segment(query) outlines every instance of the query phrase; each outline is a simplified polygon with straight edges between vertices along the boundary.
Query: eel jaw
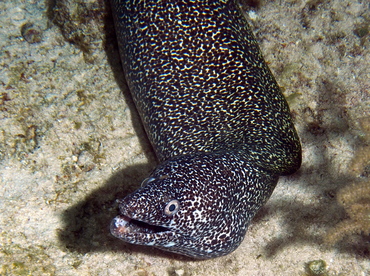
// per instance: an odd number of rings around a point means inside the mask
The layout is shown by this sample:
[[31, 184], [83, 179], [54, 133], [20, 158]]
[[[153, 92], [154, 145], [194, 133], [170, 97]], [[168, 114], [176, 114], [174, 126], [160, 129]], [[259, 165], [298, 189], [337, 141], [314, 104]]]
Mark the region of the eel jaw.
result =
[[147, 245], [155, 245], [167, 247], [167, 246], [163, 244], [163, 241], [169, 239], [172, 240], [175, 238], [176, 234], [168, 228], [160, 226], [154, 225], [141, 221], [133, 219], [128, 216], [124, 215], [120, 215], [115, 217], [112, 221], [110, 226], [110, 230], [113, 236], [130, 243], [136, 244]]

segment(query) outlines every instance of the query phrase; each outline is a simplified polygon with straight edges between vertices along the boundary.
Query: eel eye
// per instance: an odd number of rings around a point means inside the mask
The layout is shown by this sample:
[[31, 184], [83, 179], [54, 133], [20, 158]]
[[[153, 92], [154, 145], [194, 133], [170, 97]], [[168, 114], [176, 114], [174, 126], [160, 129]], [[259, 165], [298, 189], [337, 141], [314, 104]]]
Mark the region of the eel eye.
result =
[[168, 202], [164, 209], [164, 214], [167, 216], [173, 216], [180, 208], [180, 202], [177, 200], [170, 200], [172, 201]]

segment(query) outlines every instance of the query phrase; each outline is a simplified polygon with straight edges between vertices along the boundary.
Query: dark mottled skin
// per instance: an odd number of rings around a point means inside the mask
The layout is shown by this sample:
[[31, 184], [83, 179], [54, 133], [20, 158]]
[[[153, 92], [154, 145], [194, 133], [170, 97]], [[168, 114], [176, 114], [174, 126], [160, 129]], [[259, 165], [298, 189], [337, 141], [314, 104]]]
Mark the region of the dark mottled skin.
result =
[[224, 256], [236, 249], [243, 239], [249, 223], [261, 206], [267, 201], [276, 185], [279, 175], [293, 174], [301, 165], [301, 147], [290, 116], [289, 108], [261, 54], [256, 41], [243, 15], [235, 1], [132, 1], [112, 0], [113, 10], [124, 72], [131, 92], [149, 138], [161, 163], [138, 190], [120, 201], [120, 214], [112, 221], [111, 232], [115, 236], [129, 243], [154, 246], [161, 249], [201, 259]]

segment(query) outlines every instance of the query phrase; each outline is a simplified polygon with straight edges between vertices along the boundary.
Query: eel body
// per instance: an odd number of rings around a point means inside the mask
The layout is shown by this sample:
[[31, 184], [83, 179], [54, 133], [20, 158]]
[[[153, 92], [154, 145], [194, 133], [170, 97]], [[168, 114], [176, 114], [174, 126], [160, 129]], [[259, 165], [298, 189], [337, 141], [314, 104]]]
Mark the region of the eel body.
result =
[[235, 1], [147, 0], [112, 0], [112, 6], [123, 67], [128, 85], [148, 136], [160, 163], [154, 171], [143, 183], [142, 187], [119, 202], [120, 214], [111, 222], [111, 234], [129, 243], [152, 246], [168, 251], [200, 259], [212, 258], [225, 255], [236, 249], [243, 239], [250, 221], [270, 196], [276, 186], [279, 176], [294, 173], [301, 165], [301, 146], [291, 118], [288, 105], [260, 52], [259, 48], [242, 12]]

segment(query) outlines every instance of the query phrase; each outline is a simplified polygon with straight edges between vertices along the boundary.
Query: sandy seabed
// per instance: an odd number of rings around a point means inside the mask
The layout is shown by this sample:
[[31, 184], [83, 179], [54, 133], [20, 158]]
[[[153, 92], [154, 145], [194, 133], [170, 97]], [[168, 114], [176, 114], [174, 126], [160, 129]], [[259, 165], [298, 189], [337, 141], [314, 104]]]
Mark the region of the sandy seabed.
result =
[[[0, 45], [1, 49], [0, 86], [0, 208], [0, 275], [176, 275], [180, 276], [201, 275], [370, 275], [370, 245], [365, 226], [346, 212], [337, 195], [346, 186], [358, 183], [369, 185], [370, 134], [370, 9], [368, 1], [331, 0], [327, 1], [266, 1], [249, 11], [250, 23], [267, 61], [288, 100], [303, 147], [303, 163], [299, 172], [289, 177], [282, 177], [272, 197], [255, 218], [241, 246], [230, 255], [208, 261], [195, 261], [151, 248], [130, 245], [111, 237], [108, 228], [110, 221], [117, 213], [116, 199], [136, 189], [156, 164], [155, 160], [121, 76], [117, 49], [95, 33], [90, 43], [91, 47], [89, 54], [75, 44], [68, 43], [57, 26], [52, 22], [46, 1], [0, 1]], [[324, 267], [321, 274], [308, 274], [308, 267], [315, 260]], [[356, 226], [352, 232], [341, 226], [346, 223]], [[112, 30], [113, 26], [97, 27], [93, 30]], [[367, 205], [370, 197], [364, 194], [364, 200]], [[100, 24], [92, 19], [89, 25]], [[369, 214], [370, 209], [364, 209], [364, 214]]]

